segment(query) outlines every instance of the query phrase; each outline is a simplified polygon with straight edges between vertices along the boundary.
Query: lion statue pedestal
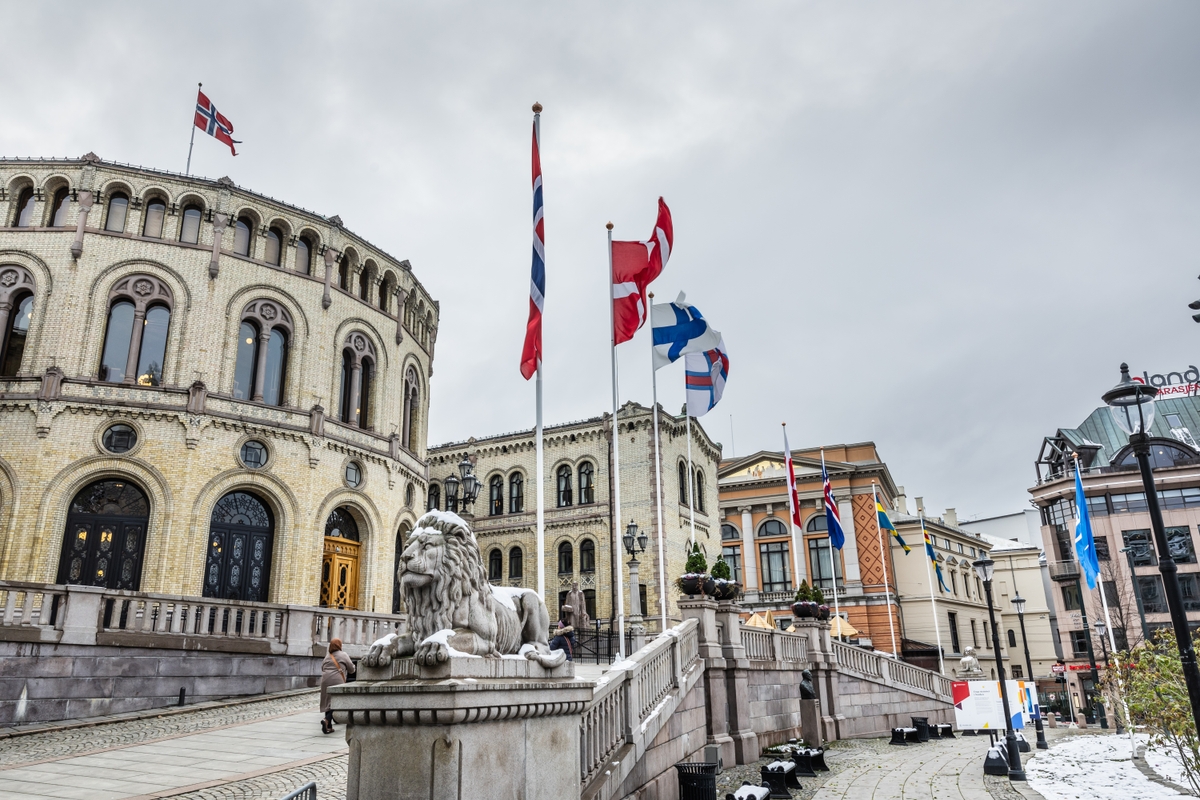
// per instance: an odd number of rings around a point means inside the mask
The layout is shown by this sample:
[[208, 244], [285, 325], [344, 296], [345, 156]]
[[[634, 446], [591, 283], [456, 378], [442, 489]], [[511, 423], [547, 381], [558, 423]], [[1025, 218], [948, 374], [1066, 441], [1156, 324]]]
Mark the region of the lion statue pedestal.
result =
[[419, 520], [400, 559], [398, 577], [408, 615], [408, 629], [377, 641], [359, 664], [358, 680], [329, 690], [335, 720], [345, 725], [350, 751], [346, 800], [428, 800], [474, 796], [540, 800], [579, 797], [580, 716], [592, 697], [595, 684], [574, 679], [573, 665], [562, 652], [548, 650], [549, 614], [537, 592], [492, 586], [487, 580], [477, 542], [467, 523], [453, 513], [430, 511]]

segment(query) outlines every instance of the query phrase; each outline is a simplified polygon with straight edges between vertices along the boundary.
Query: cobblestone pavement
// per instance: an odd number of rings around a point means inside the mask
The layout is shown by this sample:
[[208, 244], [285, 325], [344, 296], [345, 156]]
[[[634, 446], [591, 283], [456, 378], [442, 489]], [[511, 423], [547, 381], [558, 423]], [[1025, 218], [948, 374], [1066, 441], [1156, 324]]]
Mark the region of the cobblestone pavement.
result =
[[343, 753], [309, 764], [182, 794], [172, 795], [170, 800], [276, 800], [312, 781], [317, 783], [319, 800], [345, 800], [348, 756]]
[[139, 719], [93, 726], [27, 734], [0, 740], [0, 770], [22, 765], [154, 741], [306, 710], [314, 711], [317, 705], [317, 690], [275, 699], [206, 709], [194, 712]]

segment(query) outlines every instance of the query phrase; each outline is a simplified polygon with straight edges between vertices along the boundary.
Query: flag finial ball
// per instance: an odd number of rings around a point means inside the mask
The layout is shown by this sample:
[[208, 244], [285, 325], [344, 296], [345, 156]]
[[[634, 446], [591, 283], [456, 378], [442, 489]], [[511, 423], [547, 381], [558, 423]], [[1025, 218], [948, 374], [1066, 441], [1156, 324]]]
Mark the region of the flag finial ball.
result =
[[540, 113], [543, 109], [542, 105], [538, 102], [535, 102], [532, 107], [533, 113]]
[[614, 227], [613, 223], [611, 221], [606, 224], [606, 229], [611, 231]]
[[648, 295], [649, 299], [653, 299], [654, 298], [654, 294], [653, 292], [649, 292]]

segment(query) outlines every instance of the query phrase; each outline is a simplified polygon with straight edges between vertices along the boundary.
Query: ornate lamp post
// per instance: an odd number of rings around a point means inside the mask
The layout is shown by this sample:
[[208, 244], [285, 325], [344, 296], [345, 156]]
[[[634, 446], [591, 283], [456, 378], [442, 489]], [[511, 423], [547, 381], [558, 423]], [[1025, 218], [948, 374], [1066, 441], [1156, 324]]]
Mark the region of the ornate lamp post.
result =
[[458, 465], [459, 475], [451, 474], [443, 481], [447, 503], [447, 510], [457, 511], [459, 507], [459, 492], [462, 488], [462, 509], [465, 513], [467, 506], [473, 504], [477, 497], [481, 486], [480, 481], [473, 475], [473, 465], [468, 457], [464, 456], [463, 460]]
[[1169, 550], [1149, 457], [1150, 440], [1147, 432], [1154, 418], [1154, 404], [1157, 388], [1134, 382], [1130, 377], [1127, 364], [1121, 363], [1121, 382], [1102, 396], [1119, 427], [1129, 435], [1129, 440], [1137, 459], [1149, 512], [1162, 580], [1180, 655], [1183, 674], [1189, 696], [1194, 724], [1200, 731], [1200, 674], [1183, 603], [1183, 597], [1177, 574], [1177, 566]]
[[[1037, 691], [1036, 679], [1033, 673], [1024, 620], [1024, 616], [1027, 601], [1018, 594], [1011, 600], [1018, 615], [1024, 649], [1026, 668], [1029, 678], [1033, 682], [1035, 694]], [[1037, 743], [1037, 749], [1047, 749], [1048, 745], [1045, 737], [1041, 714], [1041, 705], [1039, 697], [1037, 707], [1039, 712], [1035, 719]]]
[[1000, 641], [993, 602], [992, 586], [995, 562], [985, 555], [982, 559], [973, 562], [973, 566], [984, 586], [992, 632], [993, 646], [1000, 685], [1000, 691], [1005, 719], [1007, 756], [1009, 765], [1009, 777], [1011, 781], [1023, 781], [1027, 779], [1022, 767], [1014, 730], [1012, 724], [1012, 719], [1006, 685], [1006, 677], [1002, 659]]
[[634, 639], [633, 648], [636, 652], [641, 646], [641, 641], [645, 633], [642, 617], [642, 610], [640, 606], [640, 590], [638, 573], [639, 563], [637, 559], [638, 555], [645, 552], [648, 544], [648, 537], [644, 532], [640, 534], [637, 524], [631, 519], [627, 526], [622, 539], [625, 550], [631, 557], [628, 563], [630, 576], [630, 629], [631, 635]]

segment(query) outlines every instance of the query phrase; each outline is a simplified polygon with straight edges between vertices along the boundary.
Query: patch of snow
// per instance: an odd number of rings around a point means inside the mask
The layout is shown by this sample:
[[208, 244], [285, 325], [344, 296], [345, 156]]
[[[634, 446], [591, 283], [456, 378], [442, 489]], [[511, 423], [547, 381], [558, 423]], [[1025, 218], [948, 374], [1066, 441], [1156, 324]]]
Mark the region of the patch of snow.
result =
[[386, 648], [390, 646], [399, 635], [395, 633], [390, 633], [372, 643], [371, 647], [375, 647], [377, 646]]
[[534, 590], [516, 587], [505, 587], [492, 585], [491, 590], [494, 597], [507, 606], [511, 610], [516, 611], [516, 605], [513, 598], [522, 594], [528, 593], [537, 594]]
[[1025, 764], [1029, 785], [1048, 800], [1159, 800], [1186, 796], [1151, 781], [1132, 762], [1128, 737], [1113, 735], [1075, 735], [1045, 751], [1035, 751], [1036, 755]]
[[432, 634], [422, 641], [422, 644], [435, 643], [445, 645], [451, 657], [482, 658], [479, 656], [459, 651], [449, 645], [448, 638], [456, 633], [453, 629], [443, 629]]
[[525, 643], [520, 648], [518, 652], [518, 656], [522, 657], [526, 657], [529, 652], [536, 652], [536, 648], [533, 644]]
[[460, 526], [470, 530], [472, 530], [463, 518], [452, 512], [433, 509], [422, 515], [422, 518], [431, 517], [442, 523]]
[[639, 662], [638, 662], [627, 659], [626, 660], [617, 662], [610, 666], [609, 671], [626, 671], [631, 670], [638, 666]]
[[[1176, 753], [1163, 746], [1156, 749], [1147, 748], [1144, 754], [1147, 763], [1155, 773], [1161, 777], [1182, 787], [1187, 788], [1189, 784], [1184, 768]], [[1148, 743], [1149, 736], [1142, 735], [1138, 737], [1141, 743]]]
[[640, 727], [640, 733], [644, 735], [650, 724], [659, 714], [668, 702], [673, 701], [673, 696], [669, 694], [646, 716]]

